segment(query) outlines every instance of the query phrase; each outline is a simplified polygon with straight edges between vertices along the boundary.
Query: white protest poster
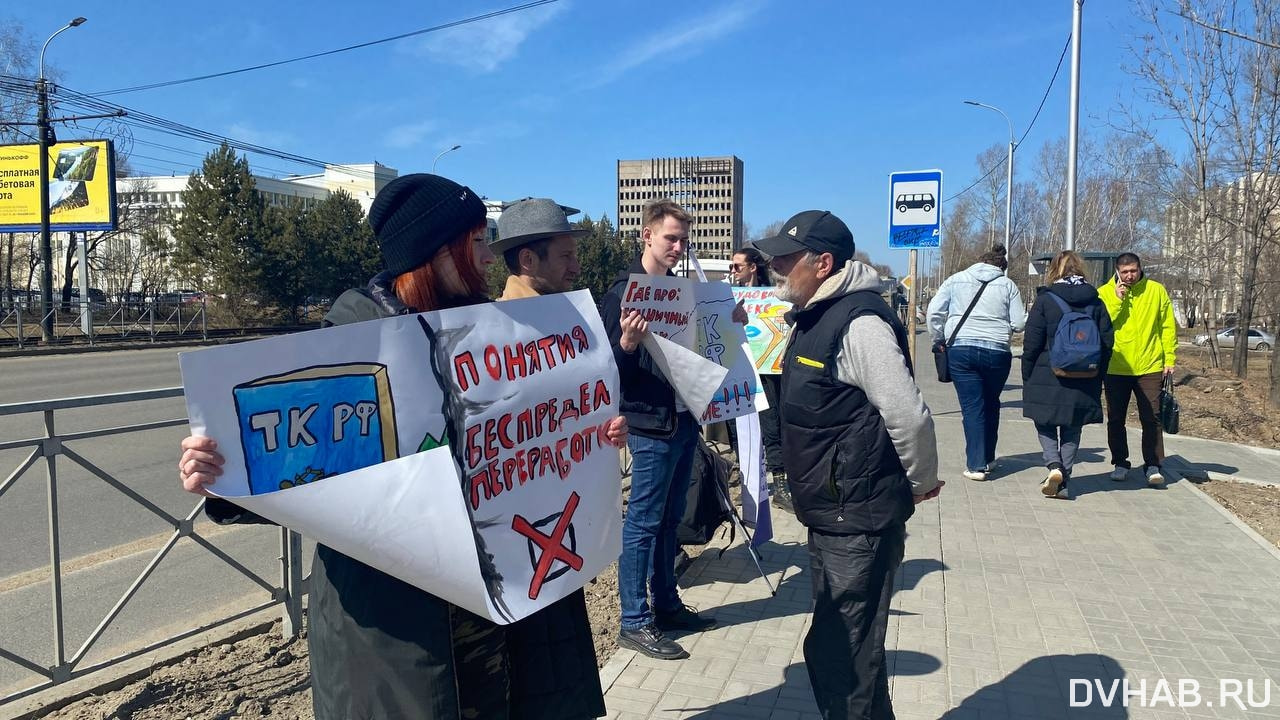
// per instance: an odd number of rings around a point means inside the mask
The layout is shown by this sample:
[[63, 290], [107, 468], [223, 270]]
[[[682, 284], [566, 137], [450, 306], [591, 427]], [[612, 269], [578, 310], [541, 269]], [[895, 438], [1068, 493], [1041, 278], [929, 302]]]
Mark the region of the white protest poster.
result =
[[728, 371], [721, 363], [710, 361], [697, 351], [697, 328], [695, 324], [695, 295], [692, 282], [683, 278], [632, 273], [622, 297], [621, 311], [637, 310], [648, 323], [650, 332], [643, 341], [644, 346], [669, 381], [681, 401], [689, 408], [706, 408], [719, 390]]
[[767, 409], [766, 399], [747, 344], [747, 338], [742, 325], [733, 321], [733, 314], [736, 303], [730, 286], [720, 282], [698, 282], [686, 281], [691, 283], [695, 301], [695, 314], [697, 331], [695, 351], [729, 371], [705, 408], [701, 418], [703, 424], [721, 421]]
[[602, 428], [616, 414], [617, 376], [608, 342], [589, 294], [578, 293], [389, 318], [182, 354], [180, 358], [193, 433], [214, 437], [227, 463], [213, 490], [242, 506], [497, 623], [516, 621], [578, 589], [617, 557], [620, 547], [620, 482], [616, 449], [606, 443]]
[[734, 287], [733, 292], [734, 298], [744, 306], [749, 320], [745, 330], [757, 372], [762, 375], [771, 374], [776, 375], [781, 373], [784, 353], [790, 327], [783, 316], [792, 309], [791, 304], [778, 299], [773, 287]]
[[733, 321], [734, 300], [731, 288], [725, 283], [696, 281], [679, 277], [632, 274], [622, 298], [622, 310], [638, 309], [649, 324], [651, 332], [719, 368], [721, 372], [712, 384], [713, 373], [695, 371], [683, 353], [664, 344], [646, 340], [645, 344], [687, 406], [692, 408], [701, 425], [713, 423], [756, 412], [767, 407], [758, 376], [755, 372], [743, 327]]
[[706, 407], [721, 386], [728, 370], [659, 335], [648, 333], [642, 343], [664, 376], [672, 381], [673, 389], [685, 406], [691, 408]]

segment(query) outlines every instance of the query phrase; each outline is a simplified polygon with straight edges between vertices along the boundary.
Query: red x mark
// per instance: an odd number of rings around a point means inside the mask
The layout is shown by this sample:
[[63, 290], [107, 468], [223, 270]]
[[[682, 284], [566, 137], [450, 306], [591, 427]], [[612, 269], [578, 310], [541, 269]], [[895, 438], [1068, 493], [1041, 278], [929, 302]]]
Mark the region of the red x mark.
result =
[[572, 492], [563, 511], [551, 535], [545, 535], [533, 526], [524, 518], [518, 515], [513, 516], [512, 529], [527, 537], [541, 549], [542, 553], [535, 569], [529, 590], [529, 598], [536, 601], [543, 583], [554, 561], [560, 560], [576, 571], [581, 571], [583, 564], [583, 558], [563, 545], [563, 538], [569, 527], [571, 518], [579, 503], [580, 497], [576, 492]]

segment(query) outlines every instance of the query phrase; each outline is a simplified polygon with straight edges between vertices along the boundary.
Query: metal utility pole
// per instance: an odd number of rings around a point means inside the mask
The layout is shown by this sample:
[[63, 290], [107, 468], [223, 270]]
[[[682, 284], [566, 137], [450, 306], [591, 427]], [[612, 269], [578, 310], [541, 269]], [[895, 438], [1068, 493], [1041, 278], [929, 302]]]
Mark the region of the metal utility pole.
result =
[[44, 71], [44, 57], [48, 46], [55, 37], [63, 32], [86, 22], [86, 17], [77, 17], [51, 35], [42, 46], [39, 58], [39, 74], [37, 82], [37, 98], [38, 106], [37, 117], [39, 164], [39, 183], [41, 258], [42, 269], [41, 276], [42, 310], [41, 328], [43, 341], [47, 343], [53, 340], [52, 246], [51, 245], [49, 195], [49, 173], [48, 156], [49, 148], [54, 142], [52, 126], [49, 116], [47, 86]]
[[1005, 112], [994, 106], [971, 100], [964, 100], [963, 103], [992, 110], [1004, 117], [1008, 126], [1009, 137], [1008, 142], [1007, 165], [1006, 214], [1005, 233], [1004, 244], [1007, 251], [1012, 252], [1011, 241], [1011, 206], [1012, 194], [1013, 160], [1016, 145], [1011, 121]]
[[1072, 63], [1069, 110], [1069, 138], [1068, 151], [1065, 249], [1075, 250], [1075, 214], [1077, 187], [1078, 137], [1079, 111], [1079, 90], [1081, 59], [1081, 35], [1083, 0], [1073, 0]]

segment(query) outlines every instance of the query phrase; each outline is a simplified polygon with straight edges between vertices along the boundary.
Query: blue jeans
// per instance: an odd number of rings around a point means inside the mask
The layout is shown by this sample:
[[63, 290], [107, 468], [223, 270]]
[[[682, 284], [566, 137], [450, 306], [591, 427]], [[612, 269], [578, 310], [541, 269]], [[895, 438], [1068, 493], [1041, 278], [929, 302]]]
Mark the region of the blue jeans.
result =
[[[699, 428], [690, 413], [679, 413], [675, 435], [667, 440], [649, 438], [633, 433], [629, 435], [628, 444], [633, 458], [630, 496], [622, 530], [622, 551], [619, 559], [618, 580], [621, 609], [621, 627], [631, 631], [652, 623], [654, 612], [670, 612], [682, 607], [677, 591], [674, 562], [678, 549], [677, 527], [684, 514]], [[652, 610], [646, 598], [651, 588], [653, 599]]]
[[1000, 396], [1011, 369], [1012, 356], [1010, 351], [974, 346], [956, 345], [948, 349], [948, 364], [959, 400], [966, 443], [966, 465], [968, 470], [981, 471], [995, 459], [999, 424]]

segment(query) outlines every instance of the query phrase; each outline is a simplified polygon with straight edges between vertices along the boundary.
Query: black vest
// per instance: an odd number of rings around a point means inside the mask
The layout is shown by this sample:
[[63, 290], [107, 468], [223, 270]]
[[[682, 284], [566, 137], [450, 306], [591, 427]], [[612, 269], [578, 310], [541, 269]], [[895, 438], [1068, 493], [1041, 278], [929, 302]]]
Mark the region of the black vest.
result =
[[890, 325], [910, 371], [906, 331], [878, 293], [859, 290], [794, 312], [789, 316], [793, 326], [785, 356], [779, 396], [784, 461], [798, 519], [808, 527], [831, 533], [874, 534], [906, 521], [915, 510], [909, 481], [881, 416], [861, 388], [837, 380], [836, 359], [840, 344], [853, 318], [872, 313]]

